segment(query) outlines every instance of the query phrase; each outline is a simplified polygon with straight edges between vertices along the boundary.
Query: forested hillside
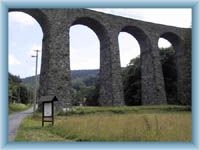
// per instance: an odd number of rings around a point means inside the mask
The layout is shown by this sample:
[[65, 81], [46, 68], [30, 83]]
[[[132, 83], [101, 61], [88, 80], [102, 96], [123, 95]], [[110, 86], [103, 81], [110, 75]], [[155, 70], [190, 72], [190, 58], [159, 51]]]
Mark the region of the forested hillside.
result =
[[[96, 77], [99, 72], [100, 71], [96, 69], [92, 69], [90, 70], [72, 70], [71, 73], [71, 79], [74, 80], [80, 78], [95, 77]], [[23, 78], [21, 79], [24, 84], [29, 84], [33, 86], [34, 86], [35, 82], [35, 76], [31, 76], [29, 77]]]

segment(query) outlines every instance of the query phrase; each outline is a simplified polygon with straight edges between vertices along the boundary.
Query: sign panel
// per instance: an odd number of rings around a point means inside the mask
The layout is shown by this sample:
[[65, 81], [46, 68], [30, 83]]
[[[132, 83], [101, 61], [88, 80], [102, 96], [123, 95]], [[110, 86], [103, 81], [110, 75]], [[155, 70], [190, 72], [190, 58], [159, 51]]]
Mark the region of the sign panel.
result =
[[44, 103], [44, 116], [52, 116], [52, 103]]

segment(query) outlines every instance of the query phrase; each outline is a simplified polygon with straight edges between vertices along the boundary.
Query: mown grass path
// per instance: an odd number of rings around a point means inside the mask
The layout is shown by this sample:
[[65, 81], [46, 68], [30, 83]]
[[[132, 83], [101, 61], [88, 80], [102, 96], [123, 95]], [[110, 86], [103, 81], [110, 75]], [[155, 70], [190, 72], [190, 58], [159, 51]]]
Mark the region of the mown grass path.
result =
[[8, 133], [9, 137], [9, 141], [13, 141], [15, 139], [16, 133], [23, 119], [28, 116], [32, 114], [33, 112], [33, 107], [29, 108], [29, 109], [25, 111], [19, 112], [14, 113], [9, 116], [9, 124], [8, 122], [9, 126], [9, 130]]

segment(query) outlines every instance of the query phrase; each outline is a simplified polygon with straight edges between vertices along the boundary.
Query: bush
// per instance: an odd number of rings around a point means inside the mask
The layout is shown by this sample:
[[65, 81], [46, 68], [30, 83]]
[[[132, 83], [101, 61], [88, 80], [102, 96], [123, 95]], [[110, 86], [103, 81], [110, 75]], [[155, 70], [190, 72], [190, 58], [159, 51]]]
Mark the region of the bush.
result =
[[16, 103], [14, 104], [9, 104], [9, 114], [16, 112], [24, 111], [25, 110], [31, 107], [30, 103], [29, 105], [27, 105], [20, 103]]

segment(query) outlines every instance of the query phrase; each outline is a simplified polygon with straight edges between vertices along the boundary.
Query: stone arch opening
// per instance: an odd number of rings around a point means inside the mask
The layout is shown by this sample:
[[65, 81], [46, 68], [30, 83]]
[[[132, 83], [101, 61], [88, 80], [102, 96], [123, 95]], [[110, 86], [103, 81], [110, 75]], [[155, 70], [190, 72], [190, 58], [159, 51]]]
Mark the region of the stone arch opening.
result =
[[[9, 60], [9, 72], [15, 75], [19, 75], [21, 77], [19, 78], [24, 78], [32, 76], [35, 76], [35, 58], [31, 58], [32, 55], [36, 55], [37, 54], [33, 51], [36, 50], [40, 50], [40, 52], [38, 58], [38, 67], [37, 72], [39, 75], [41, 66], [42, 46], [43, 31], [42, 27], [36, 18], [29, 14], [29, 13], [25, 12], [18, 10], [20, 11], [9, 11], [8, 15], [9, 21], [9, 25], [8, 29], [9, 29]], [[26, 87], [27, 91], [27, 98], [32, 97], [31, 99], [33, 99], [33, 93], [31, 92], [34, 92], [35, 82], [32, 82], [33, 85], [29, 87]], [[39, 85], [37, 85], [37, 88], [39, 88]], [[25, 97], [24, 100], [25, 102]]]
[[[130, 97], [132, 96], [132, 102], [135, 99], [134, 105], [138, 105], [150, 103], [149, 100], [149, 95], [153, 95], [153, 92], [150, 87], [153, 83], [151, 82], [153, 77], [150, 75], [148, 75], [148, 72], [152, 72], [152, 68], [153, 69], [150, 64], [152, 63], [151, 52], [152, 47], [151, 46], [150, 41], [148, 37], [143, 30], [135, 26], [127, 26], [123, 28], [122, 28], [121, 32], [125, 32], [131, 34], [137, 41], [139, 45], [140, 50], [140, 54], [138, 58], [133, 61], [134, 66], [140, 66], [137, 68], [133, 68], [129, 70], [132, 71], [135, 69], [137, 70], [138, 74], [137, 76], [139, 76], [137, 81], [137, 90], [136, 95], [132, 95], [130, 93]], [[126, 96], [126, 91], [124, 91], [124, 95], [125, 101], [126, 103], [126, 98], [128, 101], [128, 98]], [[151, 79], [151, 81], [147, 81], [150, 79]], [[127, 89], [125, 88], [124, 88], [125, 90]]]
[[172, 46], [170, 42], [169, 41], [165, 39], [160, 37], [158, 41], [158, 48], [160, 49], [164, 48], [168, 48]]
[[[46, 15], [40, 10], [38, 9], [9, 9], [8, 12], [11, 13], [13, 12], [18, 13], [18, 12], [23, 13], [30, 16], [31, 17], [40, 25], [42, 32], [44, 35], [44, 37], [46, 33], [44, 32], [48, 31], [49, 28], [48, 23], [49, 22]], [[23, 18], [18, 18], [19, 20], [23, 20]], [[28, 23], [27, 21], [26, 23]]]
[[182, 46], [182, 41], [180, 37], [174, 33], [170, 32], [167, 32], [162, 34], [161, 33], [160, 38], [163, 38], [167, 40], [171, 43], [175, 50], [176, 55], [181, 54], [183, 52], [182, 48], [181, 44]]
[[133, 58], [135, 58], [140, 55], [140, 47], [138, 41], [135, 39], [136, 38], [127, 32], [120, 32], [118, 38], [119, 43], [120, 55], [121, 67], [126, 67], [130, 62]]
[[[93, 30], [88, 27], [84, 25], [77, 24], [70, 27], [70, 64], [71, 72], [72, 94], [74, 99], [73, 104], [74, 105], [79, 105], [96, 106], [100, 104], [98, 104], [99, 88], [99, 69], [100, 55], [99, 57], [100, 51], [100, 43], [98, 38], [96, 34]], [[76, 77], [79, 73], [80, 77], [78, 78]]]
[[[48, 95], [48, 82], [49, 76], [48, 78], [49, 62], [49, 44], [50, 24], [48, 18], [44, 12], [42, 10], [38, 9], [9, 9], [8, 12], [22, 12], [26, 14], [31, 16], [31, 17], [35, 19], [40, 26], [43, 34], [42, 39], [42, 48], [41, 59], [41, 64], [39, 86], [39, 96], [46, 95]], [[22, 18], [21, 18], [22, 20], [24, 19]]]
[[[35, 54], [33, 50], [35, 49], [39, 49], [41, 53], [42, 51], [42, 45], [43, 31], [41, 26], [39, 22], [33, 17], [29, 14], [25, 12], [19, 11], [10, 11], [9, 14], [9, 43], [11, 47], [12, 50], [12, 46], [13, 48], [16, 52], [16, 49], [20, 51], [16, 53], [20, 53], [21, 57], [21, 60], [23, 57], [23, 60], [26, 59], [26, 63], [29, 63], [31, 60], [31, 55], [33, 55]], [[41, 59], [39, 59], [39, 66], [38, 70], [40, 70]], [[31, 61], [32, 65], [35, 67], [35, 61]], [[13, 47], [11, 42], [13, 42], [14, 41]], [[15, 26], [11, 25], [14, 24], [15, 24]], [[32, 36], [29, 35], [33, 34], [32, 35]], [[33, 73], [35, 73], [34, 70]], [[26, 68], [28, 67], [23, 67]], [[16, 33], [17, 31], [17, 35]]]
[[127, 26], [123, 28], [122, 28], [121, 32], [126, 32], [130, 34], [134, 37], [135, 37], [135, 38], [138, 42], [140, 46], [140, 48], [141, 54], [146, 52], [150, 50], [151, 48], [150, 40], [149, 39], [147, 35], [143, 30], [138, 27], [134, 26]]
[[[158, 46], [160, 50], [160, 53], [162, 65], [163, 74], [165, 86], [167, 101], [168, 104], [180, 104], [180, 102], [177, 97], [178, 88], [179, 86], [177, 85], [180, 77], [179, 70], [180, 61], [179, 57], [183, 54], [182, 43], [182, 41], [180, 37], [174, 33], [170, 32], [166, 32], [166, 33], [161, 34], [159, 39], [158, 42]], [[163, 39], [164, 39], [169, 42], [168, 43], [166, 42], [161, 45], [161, 42], [159, 42]]]
[[120, 61], [122, 73], [124, 95], [124, 99], [125, 105], [131, 106], [132, 105], [140, 105], [141, 103], [141, 82], [140, 62], [140, 47], [138, 42], [133, 35], [132, 35], [127, 32], [120, 32], [118, 37], [120, 54]]
[[[99, 69], [99, 63], [100, 57], [99, 55], [100, 43], [98, 38], [94, 31], [92, 30], [88, 27], [84, 25], [74, 25], [70, 27], [70, 59], [70, 66], [71, 70], [92, 69]], [[76, 66], [74, 61], [78, 59], [80, 59], [80, 61]], [[74, 58], [71, 58], [75, 56], [79, 56]], [[77, 53], [72, 53], [75, 51]], [[82, 46], [79, 45], [82, 44]], [[97, 51], [98, 49], [98, 53]]]
[[[107, 100], [107, 98], [112, 99], [112, 92], [110, 92], [106, 89], [111, 89], [113, 88], [109, 87], [113, 85], [108, 82], [112, 82], [110, 80], [110, 65], [107, 64], [110, 63], [110, 54], [109, 49], [110, 51], [110, 46], [108, 34], [106, 29], [100, 22], [95, 19], [88, 17], [79, 17], [81, 18], [76, 18], [76, 19], [72, 24], [71, 26], [78, 25], [82, 25], [86, 26], [92, 30], [93, 31], [94, 31], [99, 40], [100, 48], [100, 64], [99, 75], [99, 79], [97, 82], [96, 92], [98, 92], [97, 98], [98, 100], [96, 105], [105, 105], [109, 103]], [[106, 101], [103, 101], [104, 100]]]
[[74, 25], [78, 25], [78, 24], [87, 26], [88, 27], [94, 31], [98, 37], [100, 42], [100, 48], [106, 45], [103, 44], [106, 44], [105, 41], [109, 40], [108, 35], [105, 28], [100, 22], [95, 19], [88, 17], [79, 17], [81, 18], [77, 18], [72, 24], [72, 26]]

